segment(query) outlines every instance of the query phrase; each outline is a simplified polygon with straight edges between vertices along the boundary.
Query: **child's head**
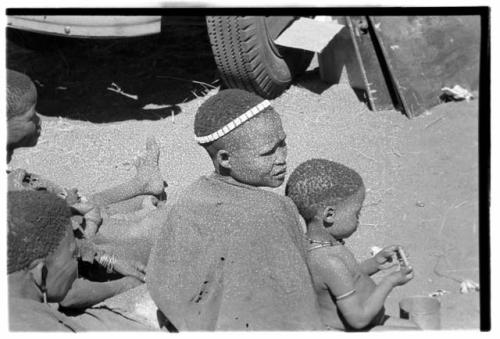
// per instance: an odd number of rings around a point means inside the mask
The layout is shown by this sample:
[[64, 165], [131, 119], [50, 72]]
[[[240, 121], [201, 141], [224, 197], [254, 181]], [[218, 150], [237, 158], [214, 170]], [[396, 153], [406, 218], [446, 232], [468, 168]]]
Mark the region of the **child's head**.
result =
[[283, 130], [280, 117], [269, 104], [269, 102], [252, 93], [236, 89], [230, 89], [222, 91], [211, 97], [200, 106], [195, 118], [194, 128], [196, 139], [207, 151], [211, 157], [217, 172], [223, 175], [228, 175], [240, 182], [255, 186], [279, 187], [284, 181], [286, 170], [286, 164], [287, 150], [285, 140], [286, 136]]
[[348, 237], [357, 229], [359, 214], [365, 195], [365, 189], [362, 178], [357, 172], [341, 164], [324, 159], [311, 159], [298, 166], [290, 176], [286, 188], [286, 193], [295, 203], [300, 213], [308, 224], [314, 219], [320, 219], [328, 230], [335, 238], [340, 239]]
[[9, 151], [19, 147], [27, 147], [34, 146], [37, 142], [40, 132], [40, 121], [36, 113], [35, 108], [37, 101], [37, 91], [35, 86], [31, 80], [25, 75], [16, 71], [8, 70], [7, 75], [7, 112], [8, 138], [7, 147]]
[[71, 225], [70, 211], [65, 201], [53, 194], [45, 191], [8, 191], [8, 275], [18, 272], [25, 272], [24, 276], [32, 279], [36, 286], [41, 289], [46, 288], [47, 297], [48, 301], [56, 302], [62, 300], [70, 288], [77, 275], [76, 245]]

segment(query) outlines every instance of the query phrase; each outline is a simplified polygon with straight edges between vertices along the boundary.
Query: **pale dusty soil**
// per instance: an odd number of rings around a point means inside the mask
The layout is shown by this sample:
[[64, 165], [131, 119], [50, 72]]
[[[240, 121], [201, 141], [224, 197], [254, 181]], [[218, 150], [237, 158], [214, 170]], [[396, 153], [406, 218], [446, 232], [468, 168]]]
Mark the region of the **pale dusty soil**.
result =
[[[330, 87], [318, 95], [304, 88], [317, 80], [300, 80], [272, 104], [281, 115], [288, 138], [290, 172], [301, 162], [313, 157], [322, 157], [341, 162], [357, 170], [362, 176], [368, 190], [359, 230], [346, 243], [360, 259], [368, 257], [370, 247], [399, 244], [406, 248], [415, 271], [415, 278], [405, 286], [396, 288], [387, 300], [388, 313], [398, 315], [398, 301], [406, 295], [426, 295], [438, 289], [450, 292], [439, 298], [442, 304], [441, 315], [443, 329], [479, 329], [479, 293], [459, 294], [459, 283], [438, 276], [432, 272], [439, 255], [444, 255], [439, 270], [461, 279], [479, 280], [478, 259], [478, 101], [445, 104], [434, 108], [429, 114], [410, 120], [395, 111], [372, 112], [360, 102], [345, 82]], [[137, 102], [99, 88], [104, 98], [94, 106], [90, 97], [75, 94], [58, 102], [58, 91], [53, 91], [50, 104], [42, 101], [42, 133], [37, 147], [18, 150], [10, 164], [11, 168], [21, 167], [44, 176], [68, 187], [78, 187], [84, 194], [98, 191], [124, 181], [135, 174], [127, 163], [144, 148], [146, 139], [150, 134], [156, 137], [162, 152], [160, 163], [162, 174], [168, 183], [169, 202], [174, 201], [181, 190], [196, 178], [211, 171], [211, 162], [202, 149], [194, 142], [192, 129], [195, 112], [204, 99], [193, 96], [189, 88], [184, 90], [186, 102], [177, 99], [172, 102], [179, 109], [173, 120], [169, 113], [161, 116], [143, 115]], [[29, 58], [10, 60], [11, 67], [20, 70], [30, 70], [29, 63], [46, 57], [34, 51]], [[147, 103], [159, 103], [162, 94], [178, 88], [178, 82], [164, 80], [160, 90]], [[191, 72], [188, 65], [183, 71], [188, 79], [205, 76], [203, 81], [216, 80], [206, 75], [215, 69]], [[72, 101], [79, 107], [91, 107], [93, 118], [86, 118], [84, 109], [76, 115], [63, 113], [73, 109]], [[89, 61], [88, 65], [77, 64], [73, 67], [88, 67], [80, 72], [99, 72], [98, 65]], [[129, 83], [126, 78], [119, 85], [142, 88], [140, 83]], [[46, 85], [57, 86], [55, 78], [47, 75]], [[34, 79], [42, 78], [43, 72], [27, 72]], [[126, 108], [127, 119], [122, 119], [118, 108]], [[135, 111], [139, 120], [129, 118]], [[276, 192], [283, 194], [283, 186]], [[101, 120], [94, 119], [99, 113]], [[105, 122], [94, 123], [85, 120]]]

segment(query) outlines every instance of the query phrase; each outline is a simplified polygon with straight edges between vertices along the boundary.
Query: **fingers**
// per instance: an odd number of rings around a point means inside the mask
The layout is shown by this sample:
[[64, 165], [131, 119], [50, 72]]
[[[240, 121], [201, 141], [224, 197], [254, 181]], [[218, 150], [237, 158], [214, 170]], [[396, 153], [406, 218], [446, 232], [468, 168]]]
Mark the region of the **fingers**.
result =
[[409, 280], [413, 279], [414, 275], [413, 272], [413, 268], [410, 266], [402, 266], [400, 272]]
[[145, 282], [146, 268], [147, 267], [143, 264], [139, 262], [136, 263], [136, 268], [139, 275], [140, 280], [144, 282]]
[[[388, 264], [383, 266], [382, 269], [387, 270], [388, 270], [396, 266], [398, 266], [398, 263], [394, 262], [390, 264]], [[392, 262], [392, 258], [391, 260], [388, 262]]]
[[384, 251], [386, 252], [390, 252], [391, 254], [395, 252], [396, 252], [396, 251], [398, 247], [398, 245], [389, 245], [391, 246], [384, 247]]
[[135, 277], [136, 277], [136, 278], [145, 283], [146, 282], [145, 278], [145, 274], [140, 272], [136, 272], [136, 274], [131, 275]]
[[403, 272], [405, 274], [409, 274], [413, 272], [413, 267], [411, 266], [402, 266], [401, 268], [401, 272]]
[[137, 278], [143, 282], [146, 282], [145, 277], [145, 272], [141, 272], [136, 270], [135, 274], [132, 275]]
[[80, 203], [73, 204], [71, 207], [83, 215], [84, 215], [89, 212], [96, 207], [92, 204], [87, 202], [78, 202]]
[[140, 262], [136, 262], [136, 269], [143, 273], [147, 272], [146, 271], [146, 265], [144, 265], [144, 264]]

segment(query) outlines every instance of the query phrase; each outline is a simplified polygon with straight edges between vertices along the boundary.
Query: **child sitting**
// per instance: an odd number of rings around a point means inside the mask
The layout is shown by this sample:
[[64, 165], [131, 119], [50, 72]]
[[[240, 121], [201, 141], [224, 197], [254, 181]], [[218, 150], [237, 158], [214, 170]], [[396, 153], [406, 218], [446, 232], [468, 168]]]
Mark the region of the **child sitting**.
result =
[[37, 101], [37, 91], [35, 86], [31, 80], [24, 74], [11, 70], [7, 70], [7, 119], [8, 123], [7, 146], [7, 161], [10, 162], [14, 149], [21, 147], [30, 147], [36, 145], [40, 132], [40, 120], [36, 112], [35, 108]]
[[383, 264], [391, 262], [397, 246], [388, 246], [366, 261], [359, 263], [348, 248], [344, 244], [344, 240], [356, 232], [360, 211], [365, 195], [365, 189], [362, 179], [357, 172], [343, 165], [323, 159], [312, 159], [301, 164], [292, 172], [286, 187], [286, 195], [293, 200], [307, 224], [308, 262], [321, 311], [321, 317], [325, 325], [330, 328], [363, 331], [369, 330], [377, 326], [393, 326], [400, 329], [409, 327], [416, 329], [416, 325], [407, 320], [386, 316], [384, 309], [384, 301], [394, 287], [405, 284], [413, 278], [412, 267], [402, 266], [399, 270], [386, 275], [377, 286], [369, 276], [387, 267]]
[[186, 189], [170, 210], [151, 253], [148, 267], [147, 286], [152, 298], [167, 320], [178, 330], [311, 330], [324, 328], [321, 323], [309, 272], [307, 268], [299, 214], [292, 201], [287, 198], [257, 187], [278, 187], [285, 181], [287, 148], [280, 117], [267, 101], [254, 94], [242, 90], [231, 89], [221, 91], [204, 102], [196, 113], [194, 126], [196, 141], [204, 147], [213, 162], [215, 173], [201, 177]]

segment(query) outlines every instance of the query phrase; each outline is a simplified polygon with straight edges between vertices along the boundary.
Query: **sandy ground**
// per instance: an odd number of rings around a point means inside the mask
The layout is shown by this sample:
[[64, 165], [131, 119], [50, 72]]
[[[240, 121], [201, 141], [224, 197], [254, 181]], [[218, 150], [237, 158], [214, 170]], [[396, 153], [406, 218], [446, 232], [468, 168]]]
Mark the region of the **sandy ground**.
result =
[[[330, 87], [319, 94], [306, 90], [312, 80], [308, 78], [295, 84], [272, 104], [281, 115], [288, 138], [290, 171], [303, 161], [315, 157], [328, 158], [345, 164], [357, 170], [363, 177], [367, 190], [365, 205], [362, 211], [359, 231], [345, 242], [360, 259], [368, 258], [370, 247], [400, 244], [405, 247], [415, 271], [415, 278], [406, 285], [395, 289], [385, 303], [389, 314], [399, 315], [398, 302], [402, 297], [412, 295], [426, 295], [440, 289], [448, 292], [437, 299], [441, 301], [441, 320], [443, 329], [479, 329], [479, 296], [477, 292], [461, 295], [458, 282], [435, 275], [434, 270], [440, 257], [439, 271], [460, 279], [479, 280], [478, 257], [478, 102], [449, 103], [434, 108], [426, 115], [410, 120], [395, 111], [372, 112], [358, 100], [351, 88], [344, 82]], [[209, 158], [193, 139], [193, 120], [197, 109], [204, 99], [192, 94], [185, 102], [175, 101], [177, 115], [143, 116], [136, 102], [113, 93], [107, 93], [105, 99], [109, 106], [96, 109], [103, 118], [99, 121], [85, 117], [85, 111], [80, 111], [78, 116], [63, 113], [69, 99], [60, 108], [55, 92], [42, 114], [42, 133], [37, 147], [17, 150], [10, 165], [11, 169], [19, 167], [44, 176], [68, 187], [78, 187], [83, 194], [95, 192], [122, 182], [135, 174], [129, 161], [143, 150], [147, 136], [155, 136], [161, 147], [161, 171], [168, 184], [169, 204], [174, 201], [182, 189], [200, 175], [210, 173], [212, 169]], [[105, 118], [119, 116], [118, 103], [122, 107], [130, 106], [127, 115], [137, 111], [138, 119]], [[87, 97], [73, 97], [76, 103], [88, 102]], [[176, 87], [175, 81], [164, 80], [164, 86]], [[40, 74], [27, 72], [35, 79]], [[283, 194], [283, 186], [276, 193]], [[52, 107], [59, 107], [55, 114]]]

